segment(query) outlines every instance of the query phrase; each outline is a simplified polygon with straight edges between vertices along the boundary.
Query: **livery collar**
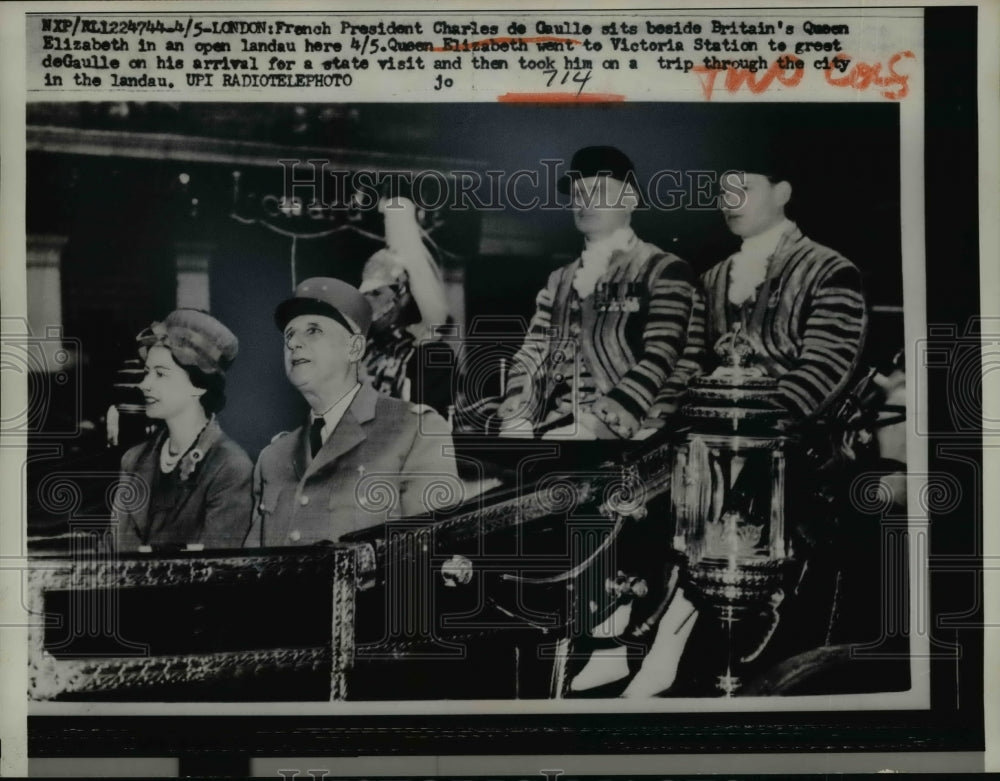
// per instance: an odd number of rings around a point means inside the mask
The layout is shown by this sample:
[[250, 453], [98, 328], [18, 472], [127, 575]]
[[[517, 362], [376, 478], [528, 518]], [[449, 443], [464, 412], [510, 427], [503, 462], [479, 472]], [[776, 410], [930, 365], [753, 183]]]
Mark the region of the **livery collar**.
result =
[[740, 253], [750, 257], [768, 257], [773, 254], [784, 234], [790, 229], [795, 227], [794, 223], [785, 218], [774, 226], [759, 234], [744, 239], [741, 246]]
[[580, 263], [574, 275], [573, 286], [580, 298], [584, 299], [592, 294], [598, 281], [608, 270], [613, 253], [617, 251], [627, 252], [633, 248], [638, 240], [631, 226], [618, 229], [608, 236], [598, 241], [586, 241], [585, 247], [580, 256]]

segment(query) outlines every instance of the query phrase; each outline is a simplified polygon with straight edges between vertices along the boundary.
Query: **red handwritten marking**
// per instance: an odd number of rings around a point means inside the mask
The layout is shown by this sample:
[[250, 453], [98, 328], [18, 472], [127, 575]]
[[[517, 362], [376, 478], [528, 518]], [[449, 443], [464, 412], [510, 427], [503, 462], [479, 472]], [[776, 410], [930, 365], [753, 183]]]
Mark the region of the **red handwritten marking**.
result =
[[625, 95], [604, 93], [579, 93], [567, 92], [533, 93], [510, 92], [498, 96], [498, 102], [509, 103], [584, 103], [607, 102], [621, 102], [625, 101]]
[[582, 42], [574, 39], [549, 36], [525, 37], [504, 37], [484, 39], [480, 41], [473, 41], [453, 47], [434, 47], [431, 51], [442, 52], [475, 51], [482, 47], [497, 44], [520, 42], [527, 44], [532, 43], [553, 43], [574, 44], [581, 47]]
[[[734, 93], [745, 86], [752, 94], [759, 94], [768, 89], [775, 80], [787, 87], [794, 87], [803, 79], [804, 69], [786, 69], [779, 66], [777, 60], [765, 71], [756, 73], [744, 68], [710, 69], [700, 65], [692, 68], [699, 78], [706, 100], [711, 101], [718, 75], [725, 72], [724, 88], [730, 93]], [[792, 55], [786, 55], [785, 59], [791, 61], [800, 59]]]
[[[916, 59], [912, 51], [904, 50], [893, 55], [887, 64], [888, 75], [881, 76], [882, 63], [869, 64], [861, 61], [853, 62], [848, 54], [837, 54], [833, 61], [840, 60], [854, 63], [842, 77], [836, 77], [837, 71], [832, 68], [826, 71], [826, 81], [833, 86], [842, 87], [850, 87], [862, 92], [872, 86], [878, 87], [883, 96], [891, 100], [902, 100], [908, 93], [908, 75], [898, 73], [894, 68], [902, 58]], [[899, 86], [899, 90], [887, 89]]]

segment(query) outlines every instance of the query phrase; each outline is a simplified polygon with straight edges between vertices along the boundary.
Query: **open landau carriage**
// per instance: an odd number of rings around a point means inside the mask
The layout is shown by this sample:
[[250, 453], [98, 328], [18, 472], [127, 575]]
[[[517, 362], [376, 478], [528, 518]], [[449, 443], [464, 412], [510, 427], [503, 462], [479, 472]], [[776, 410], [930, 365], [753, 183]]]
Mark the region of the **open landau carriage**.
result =
[[[899, 690], [909, 687], [905, 652], [859, 668], [857, 650], [883, 642], [878, 625], [865, 625], [874, 600], [864, 590], [880, 578], [846, 553], [863, 543], [862, 523], [841, 499], [856, 464], [838, 467], [824, 446], [842, 435], [858, 397], [852, 393], [837, 420], [817, 440], [793, 431], [773, 400], [777, 384], [753, 366], [753, 356], [736, 336], [725, 346], [721, 369], [693, 383], [680, 426], [614, 449], [606, 443], [497, 442], [455, 437], [460, 463], [477, 464], [478, 478], [499, 476], [502, 485], [434, 518], [395, 519], [329, 546], [255, 551], [175, 551], [117, 556], [100, 553], [104, 526], [78, 533], [71, 557], [35, 556], [30, 579], [30, 695], [33, 699], [190, 701], [488, 699], [617, 696], [623, 684], [574, 693], [569, 681], [600, 647], [624, 646], [632, 674], [640, 667], [670, 603], [681, 592], [698, 609], [673, 682], [661, 695], [699, 697]], [[594, 631], [627, 604], [629, 620], [611, 633]], [[481, 472], [488, 456], [494, 475]]]

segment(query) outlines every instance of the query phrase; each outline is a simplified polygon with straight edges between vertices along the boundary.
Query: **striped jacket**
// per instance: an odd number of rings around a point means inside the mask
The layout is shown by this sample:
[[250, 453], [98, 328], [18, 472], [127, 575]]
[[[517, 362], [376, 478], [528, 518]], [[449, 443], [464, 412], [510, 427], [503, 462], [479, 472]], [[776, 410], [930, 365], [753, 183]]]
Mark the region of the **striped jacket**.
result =
[[731, 258], [721, 262], [703, 275], [708, 312], [707, 322], [709, 350], [718, 339], [739, 323], [761, 354], [767, 372], [778, 379], [783, 401], [799, 418], [822, 413], [842, 393], [857, 369], [867, 330], [867, 314], [860, 273], [854, 265], [834, 251], [810, 240], [793, 224], [782, 236], [769, 261], [766, 277], [756, 296], [738, 306], [728, 302], [728, 289]]
[[628, 250], [613, 253], [607, 272], [598, 280], [594, 293], [581, 300], [572, 284], [580, 259], [554, 271], [536, 298], [536, 309], [522, 347], [513, 360], [506, 397], [524, 393], [532, 400], [528, 417], [537, 423], [546, 415], [565, 380], [580, 374], [581, 363], [598, 396], [607, 396], [640, 422], [655, 400], [680, 397], [690, 379], [701, 371], [700, 361], [704, 350], [704, 300], [690, 266], [684, 260], [636, 238]]
[[364, 379], [382, 395], [432, 407], [443, 417], [448, 417], [452, 399], [454, 381], [453, 374], [455, 362], [454, 353], [448, 342], [437, 339], [418, 339], [409, 329], [403, 328], [382, 339], [369, 338], [364, 365]]

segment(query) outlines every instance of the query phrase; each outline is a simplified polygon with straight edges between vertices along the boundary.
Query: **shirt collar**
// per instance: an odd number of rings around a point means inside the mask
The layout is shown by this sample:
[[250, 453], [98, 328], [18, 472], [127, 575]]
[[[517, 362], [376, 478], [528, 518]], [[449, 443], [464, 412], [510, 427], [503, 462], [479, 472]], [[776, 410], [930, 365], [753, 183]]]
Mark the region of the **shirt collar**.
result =
[[768, 257], [773, 254], [779, 243], [783, 234], [794, 224], [786, 218], [762, 233], [744, 239], [741, 246], [740, 252], [748, 255]]
[[585, 252], [605, 250], [609, 254], [615, 250], [625, 250], [629, 248], [636, 237], [633, 229], [629, 226], [625, 226], [617, 229], [609, 235], [598, 240], [593, 241], [585, 238]]
[[359, 383], [346, 393], [325, 412], [320, 415], [311, 411], [311, 420], [315, 420], [321, 418], [325, 421], [322, 432], [324, 439], [334, 430], [353, 401], [361, 387]]

